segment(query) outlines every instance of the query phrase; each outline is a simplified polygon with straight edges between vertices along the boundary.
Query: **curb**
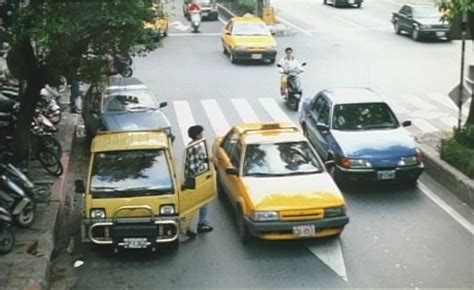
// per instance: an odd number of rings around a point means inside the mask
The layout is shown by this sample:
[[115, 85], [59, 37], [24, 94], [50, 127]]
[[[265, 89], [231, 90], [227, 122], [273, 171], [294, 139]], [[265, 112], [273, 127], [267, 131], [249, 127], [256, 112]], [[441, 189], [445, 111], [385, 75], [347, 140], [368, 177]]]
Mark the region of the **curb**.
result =
[[424, 155], [425, 172], [438, 182], [471, 208], [474, 208], [474, 181], [440, 158], [438, 152], [431, 147], [420, 143], [419, 146]]

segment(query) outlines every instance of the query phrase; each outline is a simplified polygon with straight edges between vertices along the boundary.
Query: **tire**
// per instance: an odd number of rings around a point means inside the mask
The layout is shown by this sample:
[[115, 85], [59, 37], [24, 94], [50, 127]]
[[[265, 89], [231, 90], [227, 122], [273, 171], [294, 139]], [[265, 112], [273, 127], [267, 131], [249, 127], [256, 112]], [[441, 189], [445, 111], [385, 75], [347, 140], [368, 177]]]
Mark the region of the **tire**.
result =
[[401, 34], [402, 31], [398, 22], [395, 22], [394, 25], [394, 29], [396, 34]]
[[323, 0], [323, 4], [326, 5], [327, 5], [327, 0]]
[[[326, 168], [329, 173], [333, 179], [338, 185], [343, 186], [344, 184], [342, 183], [344, 183], [340, 176], [340, 175], [337, 170], [336, 165], [334, 162], [332, 165], [328, 166], [326, 166]], [[331, 157], [327, 159], [329, 160], [333, 160], [333, 158]]]
[[419, 36], [419, 31], [418, 29], [414, 27], [412, 31], [412, 32], [411, 36], [414, 41], [419, 41], [420, 37]]
[[16, 225], [20, 228], [28, 228], [32, 226], [35, 220], [36, 216], [36, 203], [32, 199], [19, 214], [13, 216], [13, 220], [15, 224]]
[[362, 4], [363, 3], [357, 3], [356, 6], [357, 8], [361, 8]]
[[230, 51], [229, 55], [231, 63], [235, 64], [236, 62], [237, 64], [237, 59], [235, 59], [235, 57], [233, 53], [231, 52]]
[[56, 155], [46, 148], [42, 150], [41, 150], [37, 153], [37, 157], [43, 167], [46, 171], [54, 176], [61, 176], [64, 170], [60, 160], [58, 159]]
[[228, 53], [224, 45], [223, 46], [223, 54], [225, 55], [229, 54]]
[[238, 228], [239, 237], [242, 243], [245, 244], [251, 241], [253, 236], [252, 235], [249, 230], [247, 225], [246, 225], [242, 209], [241, 209], [239, 205], [237, 213], [236, 214], [236, 220]]
[[127, 66], [119, 73], [122, 75], [122, 76], [127, 78], [132, 76], [133, 75], [133, 71], [131, 67]]
[[62, 147], [59, 141], [55, 138], [51, 136], [45, 135], [47, 136], [42, 136], [40, 140], [40, 146], [43, 146], [50, 149], [53, 153], [54, 152], [57, 158], [60, 159], [62, 156], [63, 150], [62, 152]]
[[167, 26], [165, 31], [163, 33], [163, 37], [167, 37], [168, 35], [168, 26]]
[[11, 252], [15, 244], [15, 236], [11, 228], [4, 225], [2, 225], [0, 231], [0, 254], [5, 255], [3, 254], [7, 254]]

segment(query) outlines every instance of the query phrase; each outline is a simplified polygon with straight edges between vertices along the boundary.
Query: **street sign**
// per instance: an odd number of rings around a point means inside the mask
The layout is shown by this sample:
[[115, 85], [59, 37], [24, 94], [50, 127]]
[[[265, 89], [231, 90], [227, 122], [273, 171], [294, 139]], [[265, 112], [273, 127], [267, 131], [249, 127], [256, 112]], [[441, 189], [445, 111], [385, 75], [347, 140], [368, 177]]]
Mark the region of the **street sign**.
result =
[[[460, 92], [460, 85], [458, 84], [457, 86], [453, 88], [449, 94], [449, 96], [457, 106], [459, 106]], [[465, 103], [470, 97], [471, 96], [469, 88], [470, 87], [465, 84], [463, 90], [463, 95], [461, 101], [461, 105]]]

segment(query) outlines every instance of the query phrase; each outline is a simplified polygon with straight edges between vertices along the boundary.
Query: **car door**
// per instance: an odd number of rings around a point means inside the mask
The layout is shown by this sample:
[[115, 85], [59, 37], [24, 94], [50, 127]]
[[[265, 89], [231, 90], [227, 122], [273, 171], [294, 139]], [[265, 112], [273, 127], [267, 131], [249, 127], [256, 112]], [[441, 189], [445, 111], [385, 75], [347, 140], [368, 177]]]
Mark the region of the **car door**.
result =
[[323, 159], [327, 159], [328, 155], [329, 147], [328, 141], [330, 132], [330, 125], [331, 103], [328, 97], [323, 94], [319, 94], [317, 98], [313, 104], [313, 106], [309, 108], [307, 119], [307, 130], [308, 138]]
[[230, 21], [223, 29], [222, 43], [223, 43], [224, 48], [226, 48], [230, 53], [231, 47], [232, 37], [231, 35], [233, 27], [233, 21]]
[[232, 154], [239, 141], [239, 134], [233, 130], [225, 136], [219, 147], [216, 151], [217, 167], [219, 179], [223, 188], [227, 194], [231, 195], [232, 191], [232, 187], [236, 182], [237, 176], [226, 173], [226, 169], [234, 168], [231, 159]]
[[401, 18], [399, 19], [401, 20], [400, 25], [403, 30], [410, 31], [412, 27], [412, 10], [410, 6], [405, 5], [400, 11]]
[[179, 207], [180, 217], [190, 217], [193, 212], [212, 201], [216, 196], [216, 187], [215, 172], [209, 161], [210, 160], [206, 140], [200, 140], [191, 143], [186, 147], [185, 152], [184, 164], [182, 172], [182, 179], [179, 197]]

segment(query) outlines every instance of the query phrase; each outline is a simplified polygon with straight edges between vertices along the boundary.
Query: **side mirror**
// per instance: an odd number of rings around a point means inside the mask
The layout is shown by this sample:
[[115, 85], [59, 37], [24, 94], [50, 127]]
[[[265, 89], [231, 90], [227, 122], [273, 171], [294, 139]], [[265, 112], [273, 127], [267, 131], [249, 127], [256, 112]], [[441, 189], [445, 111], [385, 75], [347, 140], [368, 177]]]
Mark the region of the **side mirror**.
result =
[[233, 168], [226, 168], [225, 170], [226, 174], [231, 175], [239, 176], [238, 175], [238, 170], [236, 168], [232, 167]]
[[276, 35], [276, 32], [275, 31], [271, 31], [271, 35], [274, 36]]
[[85, 189], [85, 185], [83, 180], [79, 179], [77, 181], [76, 179], [74, 183], [75, 185], [75, 192], [79, 194], [84, 194], [86, 190]]
[[409, 121], [404, 121], [402, 124], [403, 127], [407, 127], [412, 125], [412, 122], [408, 120]]
[[302, 66], [306, 66], [307, 64], [308, 63], [304, 62], [303, 61]]
[[225, 35], [230, 36], [231, 35], [230, 31], [226, 30], [225, 29], [225, 33], [224, 31]]
[[319, 122], [316, 124], [316, 128], [321, 131], [329, 131], [329, 126], [326, 124]]
[[283, 67], [279, 64], [275, 65], [280, 68]]
[[163, 108], [167, 106], [168, 105], [167, 102], [162, 102], [159, 104], [159, 108]]
[[182, 191], [183, 190], [189, 189], [192, 190], [196, 188], [196, 179], [192, 177], [187, 177], [189, 178], [186, 178], [182, 187]]
[[331, 159], [332, 160], [328, 160], [324, 162], [324, 163], [326, 167], [331, 166], [335, 164], [335, 161]]

